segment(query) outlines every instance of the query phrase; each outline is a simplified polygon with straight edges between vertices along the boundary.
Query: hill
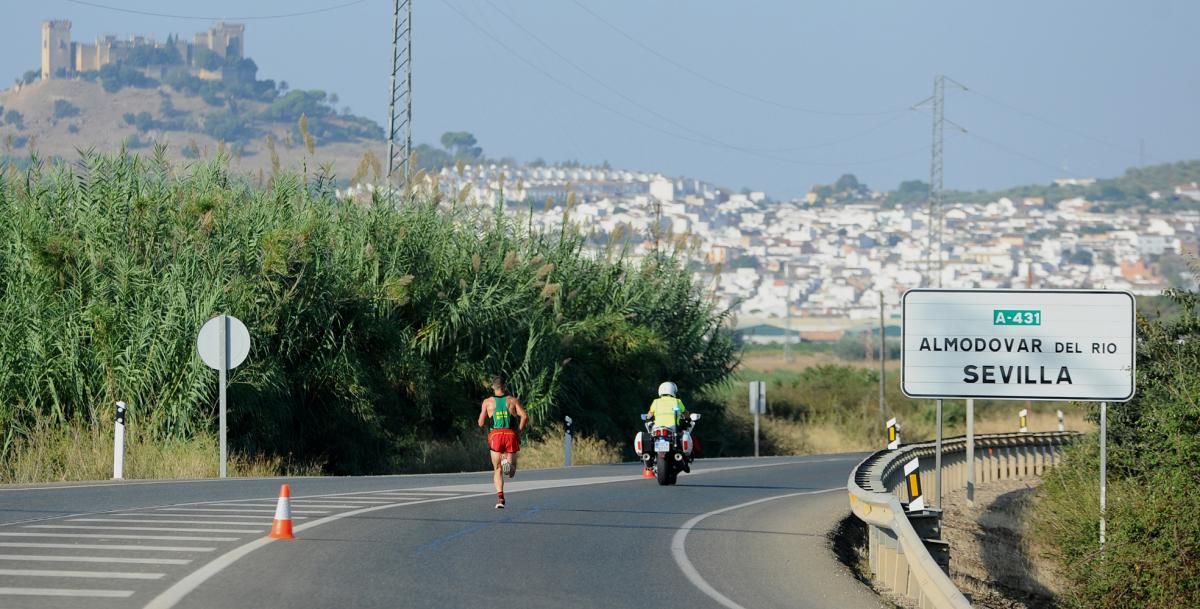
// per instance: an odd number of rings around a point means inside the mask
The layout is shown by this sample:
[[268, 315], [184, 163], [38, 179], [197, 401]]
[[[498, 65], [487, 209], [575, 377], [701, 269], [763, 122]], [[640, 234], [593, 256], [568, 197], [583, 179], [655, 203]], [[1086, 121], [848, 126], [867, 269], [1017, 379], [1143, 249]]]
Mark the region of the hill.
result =
[[21, 157], [34, 150], [44, 157], [76, 158], [78, 150], [114, 151], [120, 148], [152, 150], [154, 143], [167, 145], [167, 157], [177, 161], [211, 158], [223, 149], [230, 155], [230, 169], [237, 173], [270, 175], [282, 168], [300, 168], [304, 163], [311, 171], [328, 162], [338, 179], [352, 178], [369, 151], [377, 161], [386, 155], [382, 129], [375, 122], [333, 108], [336, 98], [321, 91], [275, 90], [250, 97], [232, 94], [215, 95], [212, 85], [193, 79], [169, 83], [150, 80], [140, 83], [148, 86], [115, 86], [100, 78], [39, 80], [0, 92], [0, 156]]

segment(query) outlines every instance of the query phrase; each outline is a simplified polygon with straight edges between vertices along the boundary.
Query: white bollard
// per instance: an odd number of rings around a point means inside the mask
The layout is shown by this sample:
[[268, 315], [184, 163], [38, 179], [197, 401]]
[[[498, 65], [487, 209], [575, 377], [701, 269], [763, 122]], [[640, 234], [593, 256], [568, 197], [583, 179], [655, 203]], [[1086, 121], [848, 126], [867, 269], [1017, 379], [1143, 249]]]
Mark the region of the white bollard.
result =
[[570, 467], [572, 463], [573, 433], [572, 418], [566, 415], [565, 420], [564, 451], [564, 459], [566, 467]]
[[1064, 416], [1062, 410], [1057, 410], [1058, 430], [1060, 432], [1065, 431], [1064, 420]]
[[890, 450], [895, 450], [899, 448], [901, 443], [900, 434], [900, 426], [898, 423], [896, 418], [891, 418], [886, 422], [887, 432], [887, 448]]
[[1019, 411], [1019, 432], [1024, 433], [1028, 432], [1027, 421], [1028, 413], [1028, 409], [1023, 409]]
[[114, 463], [113, 467], [114, 471], [113, 480], [122, 480], [123, 476], [125, 433], [126, 402], [120, 401], [116, 402], [116, 413], [114, 437]]

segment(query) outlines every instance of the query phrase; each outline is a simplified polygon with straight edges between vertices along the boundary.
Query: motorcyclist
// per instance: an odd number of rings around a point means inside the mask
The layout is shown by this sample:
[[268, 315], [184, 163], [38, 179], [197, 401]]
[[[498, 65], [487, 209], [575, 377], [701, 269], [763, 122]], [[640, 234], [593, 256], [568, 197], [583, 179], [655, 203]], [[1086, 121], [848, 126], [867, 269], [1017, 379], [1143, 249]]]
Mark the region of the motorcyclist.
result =
[[660, 384], [658, 388], [659, 397], [651, 403], [648, 413], [654, 420], [654, 426], [663, 427], [669, 427], [674, 431], [684, 416], [686, 409], [682, 401], [676, 397], [677, 387], [675, 383], [667, 381]]
[[[646, 415], [653, 419], [653, 427], [666, 427], [678, 432], [690, 428], [692, 423], [686, 418], [686, 408], [683, 402], [676, 396], [678, 389], [675, 383], [667, 381], [660, 384], [658, 390], [659, 397], [652, 402]], [[646, 462], [646, 467], [648, 471], [652, 466], [651, 462]], [[691, 456], [687, 456], [688, 461], [692, 460]], [[683, 428], [679, 429], [682, 423]]]

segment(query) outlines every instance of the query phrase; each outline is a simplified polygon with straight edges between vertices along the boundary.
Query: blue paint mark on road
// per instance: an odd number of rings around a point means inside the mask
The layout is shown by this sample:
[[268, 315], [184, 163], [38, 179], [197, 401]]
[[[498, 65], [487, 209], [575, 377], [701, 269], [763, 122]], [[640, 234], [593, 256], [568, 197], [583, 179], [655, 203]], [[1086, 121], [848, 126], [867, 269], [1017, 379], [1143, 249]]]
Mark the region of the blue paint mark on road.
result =
[[541, 506], [535, 506], [519, 514], [491, 522], [485, 522], [466, 527], [444, 536], [432, 540], [417, 547], [413, 555], [419, 556], [455, 540], [471, 534], [497, 525], [511, 523], [536, 514], [541, 511]]

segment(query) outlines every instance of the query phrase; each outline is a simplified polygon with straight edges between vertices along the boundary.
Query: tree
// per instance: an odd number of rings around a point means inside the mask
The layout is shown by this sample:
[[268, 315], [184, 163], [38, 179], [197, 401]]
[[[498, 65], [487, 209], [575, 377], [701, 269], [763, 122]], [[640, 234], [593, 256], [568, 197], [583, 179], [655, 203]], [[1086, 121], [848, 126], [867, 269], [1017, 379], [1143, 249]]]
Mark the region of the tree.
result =
[[58, 99], [54, 101], [53, 108], [53, 114], [54, 118], [65, 118], [80, 115], [80, 109], [69, 101], [64, 99]]
[[281, 80], [278, 85], [278, 90], [281, 95], [285, 94], [289, 90], [289, 86], [287, 81]]
[[24, 128], [23, 121], [23, 115], [19, 112], [15, 110], [8, 110], [4, 116], [4, 121], [6, 124], [13, 125], [16, 129], [20, 130]]
[[481, 148], [476, 145], [477, 141], [473, 134], [463, 131], [458, 132], [445, 132], [441, 137], [440, 141], [443, 147], [456, 159], [469, 160], [477, 160], [483, 157], [483, 152]]
[[856, 193], [863, 187], [854, 174], [844, 174], [835, 182], [834, 189], [840, 193]]
[[28, 85], [34, 82], [40, 78], [40, 70], [27, 70], [22, 76], [20, 80], [20, 84]]

